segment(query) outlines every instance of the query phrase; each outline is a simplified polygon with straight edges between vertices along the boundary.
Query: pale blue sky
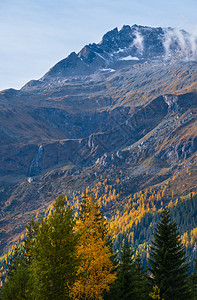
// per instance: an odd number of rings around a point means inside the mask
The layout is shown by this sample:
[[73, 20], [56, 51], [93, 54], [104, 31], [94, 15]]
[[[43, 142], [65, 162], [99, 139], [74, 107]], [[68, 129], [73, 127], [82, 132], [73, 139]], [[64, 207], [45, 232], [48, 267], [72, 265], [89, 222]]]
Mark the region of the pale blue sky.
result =
[[27, 82], [32, 79], [37, 79], [47, 72], [50, 67], [73, 51], [77, 52], [86, 44], [100, 41], [104, 33], [116, 27], [120, 28], [125, 24], [132, 25], [136, 23], [141, 25], [184, 28], [189, 31], [197, 31], [197, 0], [139, 0], [135, 1], [131, 0], [27, 0], [0, 0], [0, 90], [11, 87], [16, 88], [20, 88]]

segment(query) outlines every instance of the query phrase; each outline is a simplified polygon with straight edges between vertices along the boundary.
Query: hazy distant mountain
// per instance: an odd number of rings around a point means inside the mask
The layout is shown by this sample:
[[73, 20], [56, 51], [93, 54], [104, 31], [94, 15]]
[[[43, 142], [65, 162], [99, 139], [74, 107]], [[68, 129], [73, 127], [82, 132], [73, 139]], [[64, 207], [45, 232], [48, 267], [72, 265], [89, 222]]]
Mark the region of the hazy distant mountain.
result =
[[[1, 233], [2, 246], [1, 251], [21, 233], [33, 212], [46, 206], [59, 193], [66, 193], [71, 195], [74, 191], [97, 185], [101, 175], [110, 178], [112, 185], [122, 192], [122, 197], [126, 197], [130, 194], [151, 186], [162, 185], [175, 174], [189, 168], [193, 170], [193, 179], [188, 182], [186, 187], [179, 189], [183, 185], [184, 175], [177, 185], [177, 196], [196, 190], [196, 161], [197, 139], [196, 113], [197, 105], [197, 40], [184, 30], [177, 30], [170, 28], [154, 28], [135, 25], [131, 27], [127, 25], [120, 30], [116, 28], [104, 35], [100, 43], [86, 45], [78, 54], [72, 53], [53, 67], [39, 80], [30, 81], [19, 91], [10, 89], [0, 92], [0, 152], [1, 158], [0, 167], [1, 224], [3, 229]], [[115, 180], [116, 174], [122, 172], [120, 183]], [[108, 209], [107, 213], [110, 220], [111, 215]]]

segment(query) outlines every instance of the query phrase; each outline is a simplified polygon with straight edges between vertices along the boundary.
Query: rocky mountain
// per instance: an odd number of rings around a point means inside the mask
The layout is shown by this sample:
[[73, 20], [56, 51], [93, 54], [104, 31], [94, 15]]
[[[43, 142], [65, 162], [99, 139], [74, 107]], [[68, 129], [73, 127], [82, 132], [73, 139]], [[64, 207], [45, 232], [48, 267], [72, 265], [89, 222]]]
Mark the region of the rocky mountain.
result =
[[[197, 126], [196, 122], [197, 104], [197, 40], [186, 31], [169, 28], [153, 28], [135, 25], [131, 27], [127, 25], [120, 30], [116, 28], [104, 35], [100, 43], [86, 45], [78, 54], [72, 53], [49, 70], [41, 79], [30, 81], [20, 90], [9, 89], [0, 92], [0, 141], [0, 188], [1, 210], [0, 215], [1, 233], [1, 253], [7, 249], [13, 241], [17, 240], [33, 213], [43, 210], [60, 193], [65, 193], [71, 196], [86, 187], [95, 187], [102, 177], [107, 179], [120, 192], [121, 198], [113, 209], [104, 210], [109, 219], [120, 209], [128, 195], [150, 187], [156, 188], [163, 185], [175, 176], [179, 176], [179, 181], [173, 180], [172, 186], [178, 197], [197, 190], [196, 180]], [[187, 180], [184, 172], [189, 169], [192, 173], [192, 180]]]
[[183, 30], [178, 31], [172, 28], [162, 29], [164, 28], [153, 28], [142, 26], [133, 25], [132, 27], [125, 25], [120, 31], [116, 28], [106, 33], [99, 44], [95, 44], [95, 43], [87, 45], [77, 54], [75, 52], [71, 53], [68, 57], [59, 62], [53, 67], [38, 81], [31, 81], [22, 89], [27, 90], [34, 88], [38, 88], [52, 84], [56, 83], [59, 87], [60, 82], [65, 83], [65, 77], [72, 76], [76, 76], [89, 75], [95, 73], [110, 72], [114, 72], [118, 69], [131, 66], [137, 63], [140, 64], [149, 61], [160, 61], [171, 62], [174, 60], [179, 60], [183, 61], [196, 60], [196, 40], [189, 34]]

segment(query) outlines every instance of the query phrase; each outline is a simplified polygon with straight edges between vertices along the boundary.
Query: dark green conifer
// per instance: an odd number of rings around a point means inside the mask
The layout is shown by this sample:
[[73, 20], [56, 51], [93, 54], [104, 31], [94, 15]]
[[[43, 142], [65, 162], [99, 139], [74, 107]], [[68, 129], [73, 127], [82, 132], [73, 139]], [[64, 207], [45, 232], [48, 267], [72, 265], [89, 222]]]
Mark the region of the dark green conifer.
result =
[[142, 266], [141, 262], [141, 258], [139, 252], [137, 252], [135, 260], [136, 281], [135, 285], [136, 295], [136, 300], [139, 299], [139, 300], [144, 299], [149, 299], [149, 291], [148, 276], [146, 271]]
[[120, 262], [117, 268], [117, 278], [112, 287], [111, 288], [110, 293], [107, 293], [109, 294], [105, 296], [105, 299], [114, 300], [128, 300], [137, 299], [136, 296], [136, 283], [137, 279], [134, 260], [133, 259], [133, 253], [130, 246], [129, 245], [127, 240], [123, 242], [122, 248], [120, 252]]
[[162, 213], [161, 219], [156, 228], [154, 235], [154, 241], [152, 244], [149, 262], [153, 285], [158, 287], [160, 290], [160, 296], [166, 300], [185, 300], [190, 299], [189, 287], [188, 282], [188, 265], [186, 264], [185, 251], [183, 246], [180, 240], [176, 224], [172, 222], [168, 210], [164, 209]]
[[197, 299], [197, 260], [195, 260], [195, 263], [193, 272], [191, 278], [191, 287], [192, 295], [192, 299], [195, 300]]

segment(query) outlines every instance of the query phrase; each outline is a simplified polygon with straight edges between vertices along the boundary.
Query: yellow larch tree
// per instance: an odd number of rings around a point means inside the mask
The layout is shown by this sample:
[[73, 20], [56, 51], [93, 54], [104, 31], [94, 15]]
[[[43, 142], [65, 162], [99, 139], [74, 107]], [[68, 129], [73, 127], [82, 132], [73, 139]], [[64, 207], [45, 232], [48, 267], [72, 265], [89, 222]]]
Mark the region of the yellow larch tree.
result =
[[78, 270], [78, 277], [70, 293], [71, 299], [86, 299], [90, 300], [95, 299], [101, 300], [103, 292], [109, 290], [110, 286], [116, 278], [116, 276], [113, 272], [113, 265], [111, 260], [112, 254], [110, 247], [106, 220], [102, 215], [98, 206], [95, 202], [93, 194], [85, 194], [82, 202], [78, 220], [77, 223], [77, 229], [80, 235], [80, 241], [78, 247], [78, 255], [82, 258], [82, 262]]

